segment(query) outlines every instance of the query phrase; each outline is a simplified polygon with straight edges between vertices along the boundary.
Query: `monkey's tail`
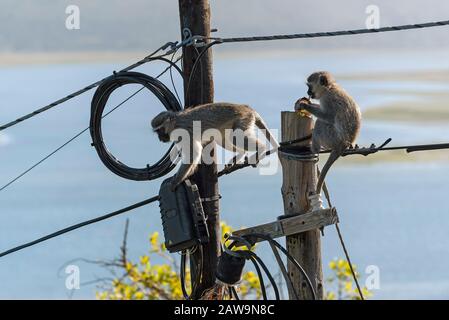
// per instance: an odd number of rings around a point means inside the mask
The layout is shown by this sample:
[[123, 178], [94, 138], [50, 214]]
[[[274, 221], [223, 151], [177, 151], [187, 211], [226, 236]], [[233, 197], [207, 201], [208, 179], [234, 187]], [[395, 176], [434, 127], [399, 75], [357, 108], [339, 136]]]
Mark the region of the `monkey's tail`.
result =
[[323, 186], [326, 175], [333, 164], [340, 156], [342, 154], [337, 150], [333, 150], [330, 154], [330, 155], [322, 169], [319, 177], [317, 185], [316, 194], [320, 194]]
[[262, 118], [258, 113], [255, 113], [256, 118], [255, 121], [256, 126], [263, 131], [268, 141], [272, 144], [275, 149], [278, 149], [280, 146], [277, 140], [272, 134], [270, 130], [268, 128], [266, 124]]

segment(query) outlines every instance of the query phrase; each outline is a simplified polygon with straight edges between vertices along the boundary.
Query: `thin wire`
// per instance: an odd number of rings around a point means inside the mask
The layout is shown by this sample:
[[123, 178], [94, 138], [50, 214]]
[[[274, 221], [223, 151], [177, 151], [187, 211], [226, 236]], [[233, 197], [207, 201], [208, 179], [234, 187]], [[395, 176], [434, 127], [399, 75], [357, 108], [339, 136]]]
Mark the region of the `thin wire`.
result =
[[[247, 42], [277, 40], [328, 37], [375, 33], [387, 32], [404, 30], [419, 29], [449, 25], [449, 20], [417, 24], [412, 24], [395, 26], [378, 28], [379, 29], [359, 29], [336, 31], [310, 33], [290, 34], [278, 35], [262, 36], [240, 37], [222, 38], [208, 37], [210, 38], [202, 37], [203, 41], [208, 39], [212, 40], [216, 43], [224, 43]], [[99, 85], [105, 78], [90, 85], [67, 96], [24, 116], [2, 126], [0, 126], [0, 131], [17, 124], [25, 120], [35, 116], [92, 89]], [[129, 71], [149, 61], [149, 58], [158, 52], [167, 48], [172, 43], [167, 43], [148, 56], [132, 65], [120, 71]], [[164, 54], [167, 55], [171, 53], [171, 52]]]
[[[282, 251], [282, 252], [296, 267], [301, 273], [305, 279], [308, 286], [312, 294], [313, 301], [314, 300], [316, 300], [316, 294], [315, 289], [311, 280], [304, 268], [301, 265], [280, 243], [275, 240], [270, 236], [265, 234], [259, 233], [253, 233], [248, 235], [248, 236], [252, 236], [263, 239], [269, 242]], [[295, 294], [297, 295], [296, 291]]]
[[[89, 130], [89, 126], [75, 135], [60, 146], [54, 150], [37, 162], [23, 172], [7, 183], [0, 188], [0, 192], [1, 192], [15, 182], [28, 173], [55, 154], [82, 135], [84, 133]], [[101, 117], [104, 118], [116, 110], [136, 95], [140, 92], [146, 87], [143, 86], [116, 106], [106, 113]], [[173, 67], [171, 65], [164, 70], [155, 78], [157, 79]], [[180, 57], [173, 63], [177, 63], [182, 57]]]
[[259, 279], [259, 285], [261, 290], [262, 296], [264, 300], [268, 300], [268, 297], [267, 297], [265, 285], [263, 275], [259, 266], [257, 263], [257, 261], [254, 257], [250, 257], [250, 259], [253, 264]]
[[[171, 83], [178, 101], [180, 106], [182, 106], [182, 103], [176, 87], [174, 80], [173, 73], [171, 68], [169, 68], [169, 71]], [[182, 54], [174, 63], [173, 60], [174, 59], [176, 52], [177, 54], [178, 49], [176, 49], [173, 54], [170, 60], [172, 64], [177, 62], [178, 61], [182, 58]]]
[[208, 49], [217, 44], [222, 43], [218, 41], [213, 41], [204, 46], [202, 50], [196, 58], [191, 70], [189, 76], [185, 92], [185, 96], [186, 96], [185, 100], [185, 104], [186, 106], [190, 106], [190, 90], [191, 84], [196, 74], [195, 73], [196, 69], [200, 63], [202, 58], [208, 51]]
[[197, 55], [197, 59], [200, 59], [200, 79], [201, 83], [200, 88], [201, 88], [200, 99], [200, 104], [203, 104], [204, 90], [203, 91], [204, 83], [203, 64], [202, 57], [200, 58], [200, 53], [197, 47], [194, 47], [194, 49]]
[[[32, 170], [45, 161], [62, 149], [80, 136], [88, 130], [89, 130], [89, 126], [75, 135], [50, 153], [23, 172], [16, 177], [0, 188], [0, 192], [2, 191], [15, 182]], [[112, 112], [129, 100], [142, 90], [145, 87], [143, 87], [137, 91], [130, 96], [106, 114], [103, 116], [105, 117]]]
[[159, 196], [155, 196], [150, 198], [127, 207], [99, 217], [79, 223], [60, 230], [42, 237], [35, 240], [18, 246], [8, 250], [0, 253], [0, 258], [26, 248], [48, 240], [69, 232], [86, 226], [92, 224], [102, 221], [135, 209], [159, 200]]
[[269, 270], [263, 261], [258, 255], [251, 251], [245, 251], [251, 258], [256, 260], [262, 268], [267, 276], [273, 288], [275, 295], [275, 299], [278, 300], [279, 300], [280, 296], [279, 295], [279, 291], [275, 281]]
[[[354, 269], [346, 246], [340, 229], [339, 226], [338, 221], [335, 225], [338, 236], [345, 255], [348, 263], [350, 267], [351, 273], [357, 288], [361, 300], [365, 300], [364, 297], [362, 290], [359, 283]], [[325, 182], [323, 184], [323, 191], [325, 195], [329, 207], [331, 208], [333, 207], [331, 202], [330, 195], [329, 191]]]
[[361, 300], [365, 300], [364, 297], [362, 290], [359, 283], [354, 269], [346, 246], [340, 229], [338, 223], [339, 222], [335, 223], [336, 230], [346, 258], [350, 267], [351, 273], [357, 288]]
[[[438, 144], [410, 145], [403, 146], [389, 147], [375, 147], [352, 149], [347, 149], [343, 152], [343, 156], [361, 155], [368, 156], [368, 155], [383, 151], [387, 151], [406, 150], [407, 153], [426, 151], [433, 151], [438, 150], [449, 149], [449, 143], [440, 143]], [[310, 139], [310, 135], [305, 137], [280, 143], [281, 147], [280, 146], [279, 150], [286, 154], [303, 155], [313, 155], [308, 151], [304, 151], [301, 149], [286, 148], [286, 146], [290, 145]], [[247, 163], [238, 163], [230, 167], [224, 169], [218, 172], [218, 177], [229, 174], [241, 169], [251, 166], [251, 164]], [[277, 150], [273, 149], [268, 151], [263, 155], [266, 156], [272, 154]], [[322, 154], [330, 153], [331, 149], [318, 152]]]
[[445, 20], [443, 21], [431, 22], [427, 23], [417, 24], [412, 24], [384, 27], [376, 29], [358, 29], [335, 31], [322, 32], [289, 34], [279, 35], [258, 36], [242, 37], [218, 38], [212, 37], [207, 39], [215, 40], [221, 43], [249, 42], [260, 41], [283, 40], [311, 38], [330, 37], [351, 35], [366, 34], [388, 32], [406, 30], [419, 29], [443, 26], [449, 25], [449, 20]]
[[[55, 107], [84, 93], [96, 87], [101, 84], [105, 80], [109, 78], [106, 77], [89, 85], [86, 87], [64, 97], [32, 112], [19, 118], [4, 125], [0, 126], [0, 131], [2, 131], [17, 124]], [[165, 44], [153, 52], [149, 55], [135, 63], [119, 71], [124, 72], [137, 68], [137, 67], [150, 61], [158, 52], [167, 48], [169, 44]], [[159, 56], [160, 57], [164, 57], [170, 53], [166, 53]]]

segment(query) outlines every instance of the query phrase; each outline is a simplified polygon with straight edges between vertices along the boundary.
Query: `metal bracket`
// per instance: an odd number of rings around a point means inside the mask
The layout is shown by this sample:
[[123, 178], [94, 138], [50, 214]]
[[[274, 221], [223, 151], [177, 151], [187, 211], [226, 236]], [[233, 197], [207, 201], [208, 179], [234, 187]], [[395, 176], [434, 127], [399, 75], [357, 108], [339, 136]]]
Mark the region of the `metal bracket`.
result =
[[[193, 35], [191, 30], [187, 27], [182, 30], [183, 38], [182, 42], [177, 41], [173, 42], [168, 42], [163, 48], [163, 50], [166, 50], [169, 46], [170, 50], [166, 52], [169, 54], [173, 53], [176, 51], [180, 48], [186, 46], [202, 47], [206, 46], [207, 43], [205, 41], [206, 37], [205, 36], [197, 35]], [[212, 28], [211, 32], [215, 32], [217, 30]]]
[[223, 197], [219, 194], [214, 196], [201, 198], [199, 199], [203, 202], [210, 202], [219, 200]]

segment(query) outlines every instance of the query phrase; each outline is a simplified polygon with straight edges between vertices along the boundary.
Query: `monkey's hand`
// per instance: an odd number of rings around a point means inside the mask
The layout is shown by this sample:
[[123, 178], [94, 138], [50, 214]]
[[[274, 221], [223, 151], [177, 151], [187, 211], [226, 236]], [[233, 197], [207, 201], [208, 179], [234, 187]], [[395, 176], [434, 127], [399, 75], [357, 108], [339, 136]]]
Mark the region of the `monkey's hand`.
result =
[[304, 97], [300, 98], [302, 99], [297, 100], [297, 102], [295, 104], [295, 111], [301, 111], [305, 110], [306, 106], [310, 105], [311, 103], [311, 102], [308, 98]]

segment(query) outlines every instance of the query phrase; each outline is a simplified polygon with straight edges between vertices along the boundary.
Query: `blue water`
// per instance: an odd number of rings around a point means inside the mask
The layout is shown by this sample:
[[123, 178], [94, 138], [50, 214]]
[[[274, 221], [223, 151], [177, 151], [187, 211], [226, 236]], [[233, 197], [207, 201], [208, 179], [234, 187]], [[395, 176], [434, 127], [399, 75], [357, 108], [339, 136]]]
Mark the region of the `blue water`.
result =
[[[353, 260], [362, 272], [368, 264], [380, 267], [381, 288], [374, 292], [376, 298], [449, 298], [449, 276], [446, 271], [449, 266], [449, 213], [444, 201], [448, 194], [449, 164], [435, 163], [383, 164], [335, 167], [328, 179], [335, 205], [338, 209], [344, 234]], [[63, 150], [4, 191], [0, 193], [0, 251], [74, 223], [112, 211], [156, 194], [161, 180], [146, 182], [127, 181], [108, 171], [99, 160], [87, 132]], [[155, 204], [77, 231], [9, 256], [0, 259], [0, 298], [94, 298], [96, 285], [84, 285], [73, 293], [65, 288], [65, 275], [61, 267], [74, 259], [109, 260], [118, 257], [126, 218], [130, 219], [128, 246], [130, 257], [135, 259], [148, 251], [148, 233], [161, 230], [158, 208]], [[280, 110], [290, 110], [296, 99], [304, 95], [304, 78], [311, 70], [327, 69], [337, 73], [387, 70], [392, 67], [399, 71], [449, 67], [449, 61], [441, 55], [412, 54], [408, 58], [401, 55], [377, 54], [367, 57], [337, 55], [331, 60], [325, 57], [276, 58], [232, 59], [217, 58], [214, 66], [216, 93], [216, 100], [248, 103], [258, 110], [272, 129], [280, 128]], [[2, 67], [0, 71], [0, 123], [4, 123], [96, 80], [123, 66], [123, 61], [116, 64], [78, 64]], [[6, 182], [88, 125], [91, 92], [44, 114], [10, 129], [0, 136], [0, 185]], [[235, 227], [248, 226], [269, 221], [282, 214], [281, 175], [261, 176], [254, 170], [248, 169], [220, 179], [222, 219]], [[150, 94], [143, 92], [104, 121], [105, 138], [109, 148], [128, 165], [141, 166], [155, 162], [165, 149], [150, 131], [149, 120], [162, 108]], [[447, 124], [429, 125], [365, 122], [360, 138], [360, 144], [380, 143], [390, 136], [395, 144], [445, 141], [449, 139]], [[368, 82], [344, 81], [343, 85], [354, 95], [364, 109], [381, 103], [401, 99], [394, 96], [380, 96], [371, 90], [399, 88], [419, 89], [432, 87], [432, 83]], [[328, 227], [323, 240], [323, 262], [344, 256], [334, 230]], [[83, 283], [110, 275], [100, 267], [77, 260]], [[138, 87], [123, 88], [110, 98], [111, 107]], [[258, 249], [272, 267], [276, 264], [265, 246]], [[141, 67], [139, 71], [155, 74], [162, 65]]]

